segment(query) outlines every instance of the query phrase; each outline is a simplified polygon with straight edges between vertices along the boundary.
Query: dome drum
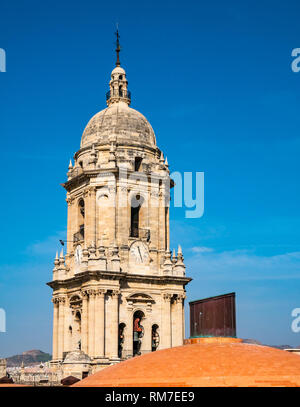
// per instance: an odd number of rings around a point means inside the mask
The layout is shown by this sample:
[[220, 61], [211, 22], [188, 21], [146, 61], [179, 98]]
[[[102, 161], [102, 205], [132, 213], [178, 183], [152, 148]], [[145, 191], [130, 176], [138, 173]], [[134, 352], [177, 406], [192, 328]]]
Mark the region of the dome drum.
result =
[[112, 90], [111, 92], [111, 90], [106, 93], [106, 98], [107, 104], [111, 103], [115, 101], [122, 100], [130, 104], [131, 100], [131, 92], [128, 90], [119, 89], [116, 89]]

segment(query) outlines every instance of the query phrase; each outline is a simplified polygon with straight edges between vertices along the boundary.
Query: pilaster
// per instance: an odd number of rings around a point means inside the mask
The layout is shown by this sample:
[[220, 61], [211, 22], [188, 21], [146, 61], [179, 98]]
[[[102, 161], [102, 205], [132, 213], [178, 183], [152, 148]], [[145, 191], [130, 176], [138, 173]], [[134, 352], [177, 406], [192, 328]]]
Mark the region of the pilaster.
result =
[[171, 325], [171, 302], [172, 294], [168, 293], [164, 293], [162, 296], [162, 318], [163, 322], [162, 329], [161, 344], [160, 349], [163, 349], [172, 347], [172, 341], [171, 334], [172, 336]]
[[82, 290], [82, 303], [81, 324], [81, 331], [82, 329], [81, 336], [81, 348], [84, 353], [88, 354], [89, 349], [88, 348], [88, 315], [88, 294], [86, 290]]
[[95, 357], [95, 296], [96, 292], [95, 289], [88, 289], [89, 299], [89, 312], [88, 310], [89, 315], [88, 336], [88, 347], [89, 351], [88, 355], [91, 357]]
[[52, 360], [57, 360], [58, 358], [58, 321], [59, 313], [58, 315], [59, 309], [59, 302], [57, 297], [53, 297], [55, 298], [52, 298], [53, 306], [53, 339], [52, 350], [53, 348], [52, 355]]
[[95, 320], [95, 358], [104, 358], [105, 352], [105, 347], [104, 349], [105, 341], [105, 296], [106, 290], [102, 289], [96, 289]]

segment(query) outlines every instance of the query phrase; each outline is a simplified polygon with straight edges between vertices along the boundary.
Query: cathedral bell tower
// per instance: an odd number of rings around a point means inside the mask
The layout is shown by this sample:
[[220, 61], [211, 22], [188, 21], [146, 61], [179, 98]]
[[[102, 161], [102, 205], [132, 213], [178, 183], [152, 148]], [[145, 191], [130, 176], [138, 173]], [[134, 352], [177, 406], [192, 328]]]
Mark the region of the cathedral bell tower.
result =
[[184, 308], [185, 286], [191, 279], [186, 277], [182, 251], [179, 245], [177, 254], [171, 254], [169, 244], [169, 187], [173, 185], [169, 175], [169, 168], [162, 152], [157, 146], [154, 132], [148, 120], [139, 112], [129, 107], [131, 99], [125, 70], [119, 64], [119, 38], [117, 35], [117, 63], [111, 74], [108, 92], [106, 96], [107, 108], [94, 115], [88, 123], [83, 133], [80, 148], [74, 155], [74, 163], [70, 162], [66, 182], [62, 185], [66, 189], [68, 209], [67, 232], [67, 251], [55, 257], [52, 281], [47, 284], [53, 289], [54, 318], [53, 323], [53, 367], [72, 361], [72, 355], [79, 355], [91, 372], [133, 356], [161, 349], [182, 345], [184, 336]]

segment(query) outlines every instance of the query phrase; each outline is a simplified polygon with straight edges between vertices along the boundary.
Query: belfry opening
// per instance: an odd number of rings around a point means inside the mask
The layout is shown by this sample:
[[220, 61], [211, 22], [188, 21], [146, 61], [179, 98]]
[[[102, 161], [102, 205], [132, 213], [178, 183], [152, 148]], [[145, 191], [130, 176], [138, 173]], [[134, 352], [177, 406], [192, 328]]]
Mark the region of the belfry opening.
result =
[[133, 356], [140, 355], [141, 353], [141, 349], [142, 341], [144, 334], [144, 328], [142, 324], [143, 318], [145, 318], [145, 316], [143, 312], [139, 310], [134, 313], [133, 318]]

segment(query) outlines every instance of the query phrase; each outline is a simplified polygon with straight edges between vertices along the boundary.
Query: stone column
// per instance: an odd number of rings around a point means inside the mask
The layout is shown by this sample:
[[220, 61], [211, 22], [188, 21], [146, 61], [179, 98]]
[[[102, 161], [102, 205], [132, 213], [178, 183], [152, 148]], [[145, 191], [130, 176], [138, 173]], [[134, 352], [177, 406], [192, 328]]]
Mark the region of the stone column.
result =
[[64, 309], [65, 297], [59, 297], [58, 299], [59, 303], [58, 314], [58, 359], [61, 360], [62, 360], [63, 356], [64, 346]]
[[82, 303], [81, 324], [81, 348], [84, 353], [88, 354], [88, 294], [85, 290], [82, 293]]
[[64, 347], [63, 352], [68, 352], [71, 350], [70, 347], [69, 328], [69, 321], [70, 311], [69, 304], [67, 296], [64, 305], [64, 325], [63, 329], [64, 333]]
[[105, 354], [105, 347], [104, 349], [105, 341], [105, 324], [104, 326], [105, 320], [105, 296], [106, 290], [99, 289], [96, 293], [95, 314], [95, 340], [94, 338], [95, 346], [95, 356], [98, 358], [103, 358]]
[[108, 345], [108, 351], [106, 356], [112, 359], [118, 359], [118, 342], [119, 320], [119, 290], [113, 290], [111, 294], [111, 300], [110, 307], [109, 320], [106, 326], [106, 342]]
[[165, 210], [165, 236], [166, 244], [166, 248], [170, 250], [170, 246], [169, 233], [169, 207], [166, 207]]
[[88, 290], [89, 298], [89, 307], [88, 334], [88, 350], [89, 350], [88, 354], [90, 357], [94, 357], [95, 353], [94, 345], [95, 335], [95, 290], [91, 289], [92, 290]]
[[96, 204], [96, 189], [97, 188], [93, 187], [89, 189], [90, 213], [89, 232], [90, 240], [91, 242], [95, 242], [96, 244], [96, 209], [97, 211]]
[[[157, 249], [161, 248], [160, 247], [159, 242], [159, 209], [160, 211], [159, 204], [159, 200], [158, 185], [157, 187], [153, 186], [153, 190], [150, 194], [150, 217], [149, 222], [150, 222], [151, 244], [151, 248], [152, 246]], [[158, 255], [156, 250], [156, 252], [152, 252], [152, 259], [155, 254], [155, 261], [157, 270], [159, 270], [160, 266], [160, 259]]]
[[58, 359], [58, 313], [59, 303], [57, 298], [53, 298], [52, 300], [53, 304], [53, 345], [52, 360], [54, 360]]
[[165, 224], [165, 203], [164, 192], [163, 188], [160, 189], [159, 198], [159, 224], [158, 222], [159, 228], [159, 249], [164, 251], [166, 250], [165, 243], [166, 238], [165, 237], [165, 229], [166, 231]]
[[177, 295], [177, 297], [174, 301], [173, 310], [172, 321], [173, 319], [173, 328], [172, 343], [172, 347], [176, 346], [180, 346], [183, 345], [183, 300], [184, 296], [182, 295]]
[[111, 213], [110, 224], [111, 233], [110, 238], [110, 246], [114, 245], [117, 240], [116, 220], [117, 216], [117, 196], [116, 185], [115, 180], [109, 186], [109, 191], [111, 195], [112, 202], [112, 206], [110, 209]]
[[73, 199], [69, 197], [67, 200], [68, 205], [67, 216], [67, 252], [68, 254], [72, 251], [73, 247], [73, 242], [74, 226], [72, 220], [73, 220], [75, 215], [74, 212], [74, 201]]
[[123, 348], [123, 355], [126, 357], [132, 357], [133, 355], [133, 320], [132, 309], [128, 310], [128, 318], [126, 322], [125, 334]]
[[141, 351], [147, 353], [152, 350], [152, 328], [151, 321], [149, 316], [146, 317], [146, 318], [142, 320], [142, 324], [144, 328], [144, 335], [142, 339], [142, 342]]
[[184, 294], [183, 293], [182, 306], [182, 328], [183, 342], [185, 338], [185, 311], [184, 307], [186, 295]]
[[164, 293], [166, 294], [163, 294], [162, 315], [162, 319], [163, 323], [161, 328], [161, 336], [160, 343], [161, 341], [160, 349], [170, 348], [172, 345], [172, 340], [171, 335], [172, 337], [171, 324], [171, 301], [172, 295], [168, 293]]
[[84, 230], [85, 236], [85, 243], [88, 248], [92, 243], [96, 243], [96, 189], [97, 188], [93, 187], [84, 191], [85, 209], [85, 232]]

